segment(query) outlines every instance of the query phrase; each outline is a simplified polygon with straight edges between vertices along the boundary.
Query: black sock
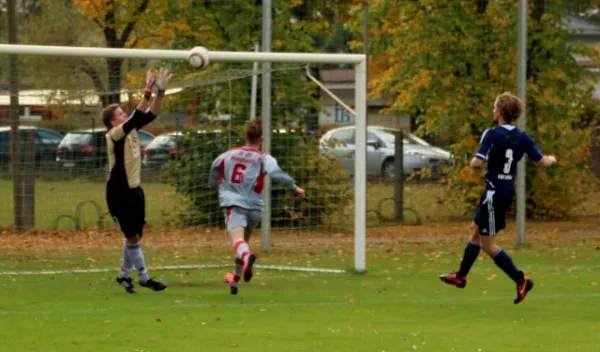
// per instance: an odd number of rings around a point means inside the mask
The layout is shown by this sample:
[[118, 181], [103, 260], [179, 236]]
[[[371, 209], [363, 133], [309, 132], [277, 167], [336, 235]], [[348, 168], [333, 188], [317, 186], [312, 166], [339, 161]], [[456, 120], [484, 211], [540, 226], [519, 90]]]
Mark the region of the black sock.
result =
[[501, 268], [513, 281], [519, 285], [523, 284], [524, 280], [524, 276], [523, 272], [518, 270], [511, 258], [502, 248], [492, 257], [497, 266]]
[[471, 268], [478, 256], [480, 252], [480, 246], [470, 241], [465, 248], [463, 257], [460, 264], [460, 268], [458, 274], [461, 278], [467, 276]]

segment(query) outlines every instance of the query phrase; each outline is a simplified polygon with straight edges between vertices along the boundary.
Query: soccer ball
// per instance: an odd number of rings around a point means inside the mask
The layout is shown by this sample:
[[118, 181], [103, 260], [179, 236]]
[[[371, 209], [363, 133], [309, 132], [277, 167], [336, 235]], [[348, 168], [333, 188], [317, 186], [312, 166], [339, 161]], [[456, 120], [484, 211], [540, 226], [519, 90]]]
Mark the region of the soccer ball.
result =
[[188, 55], [188, 60], [190, 64], [194, 67], [199, 69], [204, 68], [209, 64], [209, 54], [208, 50], [204, 47], [199, 46], [193, 48]]

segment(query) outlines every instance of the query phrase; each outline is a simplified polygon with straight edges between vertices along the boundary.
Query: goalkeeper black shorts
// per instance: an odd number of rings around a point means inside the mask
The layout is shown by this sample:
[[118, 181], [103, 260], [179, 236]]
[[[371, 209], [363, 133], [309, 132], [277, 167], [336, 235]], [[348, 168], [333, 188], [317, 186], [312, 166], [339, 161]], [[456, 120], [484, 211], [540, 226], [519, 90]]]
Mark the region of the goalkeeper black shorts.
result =
[[126, 238], [130, 238], [143, 235], [143, 228], [146, 222], [145, 207], [145, 196], [142, 188], [140, 186], [130, 189], [124, 189], [120, 187], [111, 186], [108, 182], [106, 192], [106, 199], [109, 211], [116, 223], [119, 230], [123, 232]]

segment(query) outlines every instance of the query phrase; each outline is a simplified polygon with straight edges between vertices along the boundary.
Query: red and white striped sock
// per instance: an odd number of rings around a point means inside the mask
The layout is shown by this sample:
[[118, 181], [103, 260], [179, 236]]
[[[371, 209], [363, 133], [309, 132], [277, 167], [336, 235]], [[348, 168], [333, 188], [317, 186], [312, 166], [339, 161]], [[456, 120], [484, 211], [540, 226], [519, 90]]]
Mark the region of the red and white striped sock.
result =
[[241, 240], [239, 240], [234, 243], [233, 247], [235, 252], [236, 252], [236, 258], [241, 259], [242, 261], [246, 259], [246, 257], [250, 254], [250, 250], [248, 245], [245, 241]]

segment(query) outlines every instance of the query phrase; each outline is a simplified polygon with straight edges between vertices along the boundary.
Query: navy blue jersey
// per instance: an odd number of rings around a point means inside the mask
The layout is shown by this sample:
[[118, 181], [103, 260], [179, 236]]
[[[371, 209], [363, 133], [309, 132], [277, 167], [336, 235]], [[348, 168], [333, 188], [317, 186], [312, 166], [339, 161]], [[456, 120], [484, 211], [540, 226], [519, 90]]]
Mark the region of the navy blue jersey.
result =
[[521, 159], [525, 153], [533, 160], [537, 162], [542, 159], [543, 155], [538, 149], [532, 139], [527, 133], [512, 125], [502, 125], [497, 127], [488, 129], [483, 133], [479, 149], [474, 157], [487, 161], [486, 175], [485, 177], [486, 189], [491, 190], [495, 190], [497, 195], [510, 196], [514, 196], [514, 179], [516, 175], [517, 164]]

